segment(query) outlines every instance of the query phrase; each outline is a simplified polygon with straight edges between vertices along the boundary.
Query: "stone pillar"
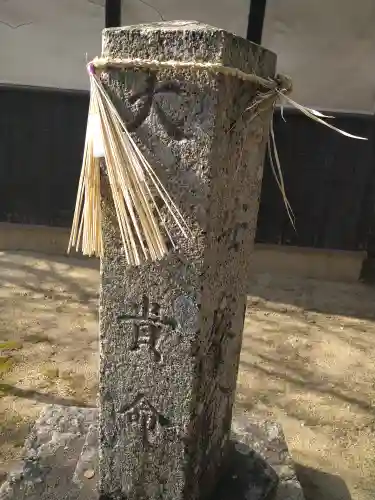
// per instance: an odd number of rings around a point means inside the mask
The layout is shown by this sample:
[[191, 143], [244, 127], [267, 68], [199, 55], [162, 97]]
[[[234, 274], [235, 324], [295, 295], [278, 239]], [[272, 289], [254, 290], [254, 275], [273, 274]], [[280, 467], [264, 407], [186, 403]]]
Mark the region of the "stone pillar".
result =
[[[206, 498], [215, 486], [229, 440], [242, 336], [246, 297], [262, 176], [262, 166], [270, 116], [268, 110], [257, 117], [247, 110], [257, 90], [255, 85], [232, 77], [177, 69], [154, 72], [138, 70], [110, 70], [103, 74], [103, 81], [138, 143], [172, 197], [186, 217], [193, 235], [189, 241], [175, 233], [178, 246], [164, 260], [132, 268], [125, 263], [111, 199], [103, 194], [105, 255], [101, 263], [100, 334], [100, 490], [103, 499], [193, 500]], [[264, 77], [274, 77], [276, 56], [266, 50], [230, 33], [194, 22], [177, 21], [104, 30], [103, 57], [216, 62]]]

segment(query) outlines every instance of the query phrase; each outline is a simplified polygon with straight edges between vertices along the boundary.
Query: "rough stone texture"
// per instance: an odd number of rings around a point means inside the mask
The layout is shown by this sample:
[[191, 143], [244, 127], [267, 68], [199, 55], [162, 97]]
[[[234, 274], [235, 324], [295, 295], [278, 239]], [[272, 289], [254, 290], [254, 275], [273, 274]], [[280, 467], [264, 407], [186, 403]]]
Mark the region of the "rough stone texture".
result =
[[[105, 255], [101, 263], [100, 332], [100, 491], [104, 499], [193, 500], [207, 498], [214, 490], [229, 440], [233, 402], [242, 337], [247, 281], [253, 244], [262, 175], [262, 164], [270, 116], [268, 111], [256, 116], [247, 110], [257, 90], [254, 85], [235, 78], [201, 72], [166, 70], [155, 73], [136, 70], [112, 70], [102, 75], [103, 81], [136, 140], [174, 200], [187, 218], [193, 237], [187, 241], [171, 226], [178, 248], [161, 261], [130, 269], [125, 262], [111, 199], [103, 188], [103, 224]], [[266, 77], [275, 75], [275, 55], [237, 36], [199, 23], [178, 21], [104, 30], [103, 56], [218, 62]]]
[[96, 421], [91, 424], [88, 430], [84, 444], [73, 475], [73, 481], [81, 491], [81, 497], [89, 500], [97, 498], [97, 481], [99, 477], [98, 472], [98, 418]]
[[[246, 414], [240, 416], [236, 415], [233, 420], [232, 425], [232, 440], [237, 442], [236, 449], [244, 453], [248, 456], [249, 460], [254, 459], [255, 467], [264, 460], [277, 476], [279, 481], [271, 500], [304, 500], [303, 491], [295, 473], [294, 464], [289, 452], [282, 428], [277, 422]], [[253, 491], [259, 491], [259, 487], [256, 483], [257, 474], [252, 474], [252, 480], [248, 482], [248, 498], [254, 499]]]
[[[47, 409], [37, 423], [26, 443], [25, 458], [16, 472], [11, 474], [0, 492], [0, 500], [94, 500], [98, 498], [97, 478], [98, 448], [98, 412], [93, 409], [81, 408], [70, 408], [54, 406]], [[219, 481], [211, 500], [304, 500], [302, 490], [295, 474], [292, 461], [280, 426], [271, 421], [265, 421], [255, 416], [248, 415], [234, 418], [231, 439], [228, 447], [227, 466], [219, 475]], [[64, 454], [54, 452], [63, 446]], [[84, 442], [83, 447], [81, 451], [78, 446]], [[87, 432], [85, 440], [83, 432]]]
[[24, 451], [24, 458], [17, 469], [9, 475], [8, 479], [0, 489], [0, 500], [95, 500], [91, 491], [89, 496], [85, 496], [85, 492], [79, 487], [72, 484], [72, 477], [76, 467], [77, 460], [80, 455], [90, 425], [97, 420], [98, 413], [96, 409], [70, 407], [48, 406], [37, 421], [30, 435], [26, 441]]

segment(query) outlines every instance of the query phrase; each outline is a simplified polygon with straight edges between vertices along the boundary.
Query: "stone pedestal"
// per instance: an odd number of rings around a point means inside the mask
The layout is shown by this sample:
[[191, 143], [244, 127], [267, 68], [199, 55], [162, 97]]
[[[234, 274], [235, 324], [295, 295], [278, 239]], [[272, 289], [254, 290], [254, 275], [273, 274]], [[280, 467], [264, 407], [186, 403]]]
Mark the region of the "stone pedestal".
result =
[[[193, 235], [188, 241], [171, 227], [177, 246], [164, 260], [135, 268], [126, 266], [112, 200], [104, 194], [104, 257], [101, 264], [100, 325], [100, 424], [99, 443], [100, 493], [105, 500], [204, 500], [214, 491], [220, 470], [227, 456], [244, 318], [247, 285], [255, 232], [262, 175], [262, 167], [271, 111], [262, 112], [258, 117], [248, 110], [258, 89], [254, 84], [233, 77], [177, 69], [153, 71], [108, 69], [102, 76], [102, 80], [133, 135], [168, 191], [185, 216]], [[221, 30], [193, 22], [178, 21], [104, 30], [102, 56], [122, 58], [214, 62], [266, 77], [274, 77], [276, 55], [241, 38]]]
[[[23, 458], [16, 469], [10, 473], [6, 481], [0, 488], [0, 500], [99, 500], [97, 483], [98, 475], [98, 413], [96, 409], [57, 406], [53, 405], [46, 407], [35, 424], [25, 444]], [[210, 500], [304, 500], [303, 492], [295, 474], [293, 464], [280, 426], [271, 421], [267, 421], [252, 415], [235, 417], [232, 426], [232, 439], [228, 448], [230, 466], [220, 473], [215, 491]]]

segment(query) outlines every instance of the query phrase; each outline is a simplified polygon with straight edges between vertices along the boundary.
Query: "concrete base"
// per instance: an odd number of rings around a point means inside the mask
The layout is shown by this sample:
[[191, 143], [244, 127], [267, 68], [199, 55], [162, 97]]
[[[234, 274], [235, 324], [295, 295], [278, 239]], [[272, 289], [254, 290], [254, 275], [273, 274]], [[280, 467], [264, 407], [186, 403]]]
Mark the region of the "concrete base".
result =
[[296, 278], [307, 279], [311, 278], [328, 281], [358, 282], [361, 272], [363, 262], [366, 258], [366, 252], [362, 251], [347, 251], [276, 245], [256, 244], [253, 260], [255, 269], [257, 273], [266, 273], [274, 275], [280, 274], [292, 276]]
[[96, 424], [98, 410], [94, 409], [48, 405], [38, 419], [25, 443], [23, 458], [16, 470], [10, 473], [7, 480], [0, 489], [0, 500], [94, 500], [91, 488], [86, 489], [72, 482], [73, 477], [90, 427]]
[[[94, 500], [100, 498], [97, 490], [98, 468], [98, 438], [97, 425], [98, 413], [97, 409], [70, 407], [64, 407], [53, 405], [45, 408], [25, 444], [24, 457], [16, 470], [10, 474], [7, 480], [0, 489], [0, 500]], [[294, 471], [293, 463], [289, 453], [282, 430], [278, 424], [247, 415], [234, 418], [231, 446], [228, 455], [228, 464], [219, 481], [213, 500], [304, 500], [303, 492]], [[100, 500], [123, 500], [119, 497]]]

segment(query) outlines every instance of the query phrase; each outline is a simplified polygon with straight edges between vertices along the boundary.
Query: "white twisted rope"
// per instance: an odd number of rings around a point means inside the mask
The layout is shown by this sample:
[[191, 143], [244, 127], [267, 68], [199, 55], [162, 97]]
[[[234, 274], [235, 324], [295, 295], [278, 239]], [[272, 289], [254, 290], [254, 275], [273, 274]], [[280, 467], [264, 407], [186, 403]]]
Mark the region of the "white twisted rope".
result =
[[101, 58], [96, 57], [90, 64], [97, 70], [103, 70], [107, 68], [122, 68], [120, 69], [132, 68], [147, 69], [157, 71], [163, 69], [188, 69], [194, 71], [206, 71], [227, 76], [231, 76], [242, 80], [251, 82], [270, 90], [274, 90], [283, 93], [289, 93], [292, 88], [292, 84], [290, 78], [284, 75], [277, 75], [275, 79], [269, 78], [263, 78], [252, 73], [247, 73], [237, 68], [225, 66], [219, 63], [202, 62], [192, 61], [180, 61], [170, 60], [166, 61], [148, 60], [137, 58], [126, 58], [124, 59], [107, 57]]

